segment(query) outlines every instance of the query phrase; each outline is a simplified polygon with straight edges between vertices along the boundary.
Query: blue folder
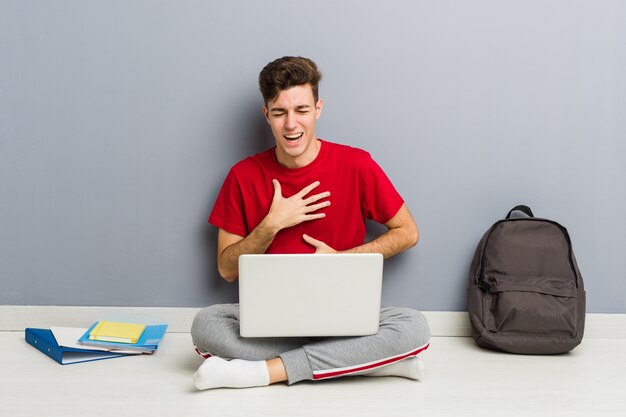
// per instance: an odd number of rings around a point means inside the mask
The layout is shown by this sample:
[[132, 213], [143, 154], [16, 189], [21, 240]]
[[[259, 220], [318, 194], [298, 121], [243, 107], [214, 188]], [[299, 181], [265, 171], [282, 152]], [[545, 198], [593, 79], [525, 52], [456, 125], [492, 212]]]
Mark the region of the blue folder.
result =
[[51, 330], [47, 329], [25, 328], [25, 341], [62, 365], [100, 360], [126, 356], [130, 356], [127, 354], [115, 352], [100, 351], [59, 346]]

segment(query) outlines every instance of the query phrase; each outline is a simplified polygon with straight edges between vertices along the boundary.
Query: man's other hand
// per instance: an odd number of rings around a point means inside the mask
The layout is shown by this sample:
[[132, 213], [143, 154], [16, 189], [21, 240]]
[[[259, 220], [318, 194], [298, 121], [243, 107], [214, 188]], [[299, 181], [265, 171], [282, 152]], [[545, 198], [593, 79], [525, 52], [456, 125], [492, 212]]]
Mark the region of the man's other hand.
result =
[[332, 254], [337, 253], [337, 251], [321, 241], [313, 238], [306, 234], [302, 234], [304, 235], [302, 236], [305, 241], [316, 249], [315, 253], [320, 254]]
[[319, 180], [305, 187], [297, 193], [288, 198], [283, 198], [281, 186], [278, 180], [272, 180], [274, 188], [274, 194], [271, 206], [268, 214], [266, 218], [268, 226], [272, 227], [277, 231], [305, 222], [326, 217], [324, 213], [317, 213], [315, 212], [330, 205], [330, 201], [319, 201], [330, 196], [330, 192], [327, 191], [307, 197], [310, 192], [320, 185]]

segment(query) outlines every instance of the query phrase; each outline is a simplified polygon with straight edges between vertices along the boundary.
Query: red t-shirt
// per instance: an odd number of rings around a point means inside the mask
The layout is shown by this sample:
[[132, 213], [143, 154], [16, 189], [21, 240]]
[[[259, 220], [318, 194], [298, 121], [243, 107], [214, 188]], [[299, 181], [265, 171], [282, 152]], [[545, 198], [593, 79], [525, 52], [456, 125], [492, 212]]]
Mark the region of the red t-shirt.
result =
[[281, 185], [283, 197], [288, 198], [315, 181], [321, 182], [309, 195], [330, 191], [330, 206], [319, 210], [327, 214], [325, 218], [308, 221], [280, 231], [265, 253], [314, 253], [314, 248], [303, 240], [302, 235], [306, 234], [325, 243], [336, 250], [347, 250], [364, 243], [366, 233], [365, 220], [371, 219], [383, 224], [390, 220], [398, 211], [404, 202], [386, 175], [366, 151], [321, 140], [321, 147], [317, 158], [305, 167], [292, 169], [281, 166], [276, 157], [274, 148], [242, 160], [232, 167], [225, 180], [209, 219], [210, 223], [231, 233], [245, 237], [259, 224], [269, 211], [274, 193], [272, 179], [277, 179]]

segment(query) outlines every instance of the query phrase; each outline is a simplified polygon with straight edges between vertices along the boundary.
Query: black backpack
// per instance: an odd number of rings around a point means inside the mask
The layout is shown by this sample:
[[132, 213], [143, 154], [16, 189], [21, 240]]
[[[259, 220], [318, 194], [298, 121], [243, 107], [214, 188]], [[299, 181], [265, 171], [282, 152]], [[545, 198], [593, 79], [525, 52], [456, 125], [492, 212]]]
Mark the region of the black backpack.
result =
[[[583, 337], [585, 316], [585, 294], [582, 277], [576, 262], [568, 232], [563, 226], [553, 221], [534, 217], [530, 207], [521, 205], [513, 208], [504, 219], [497, 222], [484, 234], [477, 247], [470, 269], [468, 295], [468, 306], [473, 338], [480, 347], [512, 353], [529, 354], [553, 354], [567, 352], [579, 345]], [[518, 210], [523, 212], [529, 217], [511, 218], [511, 213]]]

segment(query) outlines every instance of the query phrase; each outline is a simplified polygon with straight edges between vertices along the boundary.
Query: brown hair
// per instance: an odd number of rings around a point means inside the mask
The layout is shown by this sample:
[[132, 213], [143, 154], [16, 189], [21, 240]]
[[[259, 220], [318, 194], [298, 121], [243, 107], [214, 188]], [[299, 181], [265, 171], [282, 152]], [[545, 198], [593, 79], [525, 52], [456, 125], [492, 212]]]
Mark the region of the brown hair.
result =
[[275, 60], [266, 65], [259, 75], [259, 87], [265, 103], [266, 104], [277, 97], [281, 91], [288, 89], [292, 87], [307, 84], [311, 85], [315, 102], [318, 102], [318, 84], [322, 77], [315, 63], [309, 58], [286, 56]]

